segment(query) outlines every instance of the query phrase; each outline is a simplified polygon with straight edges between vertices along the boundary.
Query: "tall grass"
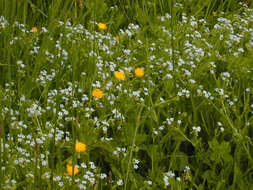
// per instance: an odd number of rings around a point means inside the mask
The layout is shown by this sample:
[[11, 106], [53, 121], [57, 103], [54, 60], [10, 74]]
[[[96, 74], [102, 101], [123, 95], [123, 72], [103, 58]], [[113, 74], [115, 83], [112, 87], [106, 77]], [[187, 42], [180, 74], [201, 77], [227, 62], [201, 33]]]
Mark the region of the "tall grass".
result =
[[[0, 188], [5, 189], [198, 189], [251, 189], [253, 179], [252, 146], [253, 104], [252, 68], [253, 34], [251, 1], [222, 0], [218, 1], [175, 0], [171, 1], [159, 0], [148, 1], [70, 0], [63, 1], [37, 0], [0, 1], [0, 54], [0, 169]], [[76, 141], [86, 144], [86, 149], [81, 152], [76, 149]], [[116, 71], [120, 71], [122, 79], [116, 76]], [[104, 28], [97, 24], [105, 23]]]

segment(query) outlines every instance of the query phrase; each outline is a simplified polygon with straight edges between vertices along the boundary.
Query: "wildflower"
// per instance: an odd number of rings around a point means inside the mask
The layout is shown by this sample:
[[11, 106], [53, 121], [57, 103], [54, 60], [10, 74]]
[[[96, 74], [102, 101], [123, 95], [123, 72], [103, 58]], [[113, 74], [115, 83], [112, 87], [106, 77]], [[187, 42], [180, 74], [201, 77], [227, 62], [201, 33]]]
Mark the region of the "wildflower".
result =
[[192, 129], [197, 133], [201, 131], [201, 127], [199, 126], [195, 127], [197, 126], [193, 126]]
[[141, 68], [136, 68], [135, 71], [135, 75], [138, 77], [143, 77], [144, 75], [144, 70]]
[[120, 80], [125, 79], [125, 74], [123, 73], [124, 72], [116, 71], [114, 75], [115, 75], [116, 78]]
[[117, 182], [118, 187], [119, 186], [122, 186], [123, 184], [123, 180], [121, 179], [120, 178]]
[[115, 41], [119, 41], [119, 36], [117, 35], [115, 39], [117, 40]]
[[151, 186], [152, 184], [152, 182], [153, 181], [149, 180], [145, 182], [147, 182], [147, 184]]
[[73, 166], [68, 164], [67, 163], [66, 169], [67, 173], [69, 176], [76, 175], [78, 172], [79, 174], [79, 170], [75, 165], [74, 170], [72, 174]]
[[38, 28], [36, 27], [32, 27], [32, 31], [34, 32], [38, 32]]
[[101, 179], [104, 179], [108, 176], [104, 173], [101, 173], [100, 176]]
[[103, 23], [99, 22], [98, 25], [99, 29], [104, 30], [108, 29], [107, 28], [107, 25]]
[[169, 179], [167, 175], [164, 175], [163, 180], [166, 187], [170, 184], [169, 181]]
[[175, 175], [172, 171], [169, 171], [166, 173], [168, 177], [172, 178], [176, 176]]
[[86, 149], [86, 144], [85, 144], [81, 142], [77, 142], [75, 145], [75, 150], [78, 152], [84, 152]]
[[103, 97], [103, 92], [99, 89], [97, 88], [93, 90], [92, 95], [93, 96], [100, 99], [101, 98]]

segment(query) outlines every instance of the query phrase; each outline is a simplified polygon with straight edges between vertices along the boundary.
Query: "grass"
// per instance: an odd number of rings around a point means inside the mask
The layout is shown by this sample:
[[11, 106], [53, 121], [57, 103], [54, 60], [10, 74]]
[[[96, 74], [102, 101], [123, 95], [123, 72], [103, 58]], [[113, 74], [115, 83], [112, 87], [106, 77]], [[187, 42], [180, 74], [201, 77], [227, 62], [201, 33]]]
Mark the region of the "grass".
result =
[[[239, 2], [235, 0], [210, 1], [180, 0], [174, 1], [156, 0], [150, 1], [110, 0], [40, 1], [24, 0], [22, 1], [0, 1], [0, 8], [0, 95], [0, 185], [1, 189], [36, 189], [146, 189], [217, 189], [253, 189], [253, 151], [252, 147], [253, 103], [253, 62], [253, 12], [251, 1]], [[75, 149], [78, 141], [80, 146], [85, 148]]]

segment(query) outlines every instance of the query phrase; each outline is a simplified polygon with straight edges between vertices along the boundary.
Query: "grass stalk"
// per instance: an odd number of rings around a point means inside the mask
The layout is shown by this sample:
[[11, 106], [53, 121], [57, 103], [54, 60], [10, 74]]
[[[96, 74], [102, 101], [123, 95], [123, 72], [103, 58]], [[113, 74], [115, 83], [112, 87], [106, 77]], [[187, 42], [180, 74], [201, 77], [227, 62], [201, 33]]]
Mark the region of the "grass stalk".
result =
[[141, 121], [141, 114], [144, 107], [144, 105], [141, 105], [140, 109], [139, 107], [139, 112], [137, 117], [136, 120], [136, 126], [133, 138], [133, 141], [131, 147], [128, 163], [127, 167], [127, 171], [124, 184], [124, 190], [128, 189], [127, 188], [128, 179], [129, 175], [131, 162], [132, 162], [133, 150], [136, 145], [135, 144], [137, 134]]

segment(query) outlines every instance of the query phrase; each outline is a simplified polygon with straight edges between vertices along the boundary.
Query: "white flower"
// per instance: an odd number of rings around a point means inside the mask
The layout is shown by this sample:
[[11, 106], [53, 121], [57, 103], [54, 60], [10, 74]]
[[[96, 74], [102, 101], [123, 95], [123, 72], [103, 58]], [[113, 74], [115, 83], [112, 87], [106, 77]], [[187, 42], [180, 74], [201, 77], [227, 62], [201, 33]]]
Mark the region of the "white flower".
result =
[[185, 168], [184, 172], [191, 170], [190, 169], [190, 167], [186, 165]]
[[93, 162], [89, 162], [90, 166], [92, 169], [96, 169], [96, 167], [94, 163]]
[[81, 167], [83, 168], [87, 168], [87, 165], [85, 163], [81, 163]]
[[121, 179], [120, 178], [117, 182], [118, 187], [119, 186], [122, 186], [123, 184], [123, 180]]
[[64, 185], [63, 182], [59, 182], [58, 185], [61, 187]]
[[166, 187], [170, 184], [168, 181], [168, 176], [166, 174], [163, 178], [164, 183]]
[[169, 171], [165, 174], [167, 175], [171, 178], [175, 177], [175, 174], [171, 171]]
[[147, 184], [151, 186], [152, 185], [152, 181], [150, 179], [149, 181], [148, 179]]
[[197, 132], [197, 133], [201, 131], [201, 127], [199, 126], [195, 127], [197, 126], [193, 126], [192, 129]]
[[104, 179], [108, 176], [104, 173], [101, 173], [100, 176], [101, 179]]

